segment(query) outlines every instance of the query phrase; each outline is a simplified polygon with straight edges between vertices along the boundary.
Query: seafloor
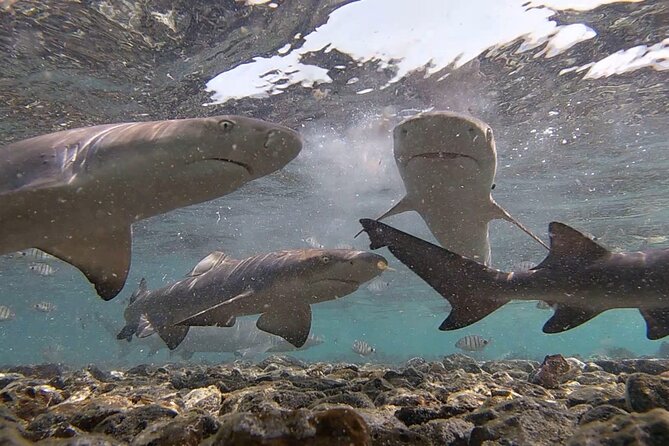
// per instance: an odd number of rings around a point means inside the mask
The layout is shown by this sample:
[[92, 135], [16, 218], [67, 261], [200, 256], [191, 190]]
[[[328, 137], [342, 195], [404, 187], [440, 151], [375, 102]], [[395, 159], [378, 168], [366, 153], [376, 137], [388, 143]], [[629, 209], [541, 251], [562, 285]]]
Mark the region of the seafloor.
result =
[[452, 355], [432, 363], [416, 357], [400, 367], [320, 363], [307, 364], [287, 356], [271, 356], [258, 363], [238, 362], [213, 366], [144, 365], [125, 370], [104, 371], [95, 366], [76, 370], [57, 365], [5, 367], [0, 375], [0, 445], [45, 444], [58, 445], [500, 445], [669, 445], [669, 359], [597, 360], [586, 363], [557, 355], [547, 357], [543, 364], [527, 360], [513, 360], [478, 362], [464, 355]]

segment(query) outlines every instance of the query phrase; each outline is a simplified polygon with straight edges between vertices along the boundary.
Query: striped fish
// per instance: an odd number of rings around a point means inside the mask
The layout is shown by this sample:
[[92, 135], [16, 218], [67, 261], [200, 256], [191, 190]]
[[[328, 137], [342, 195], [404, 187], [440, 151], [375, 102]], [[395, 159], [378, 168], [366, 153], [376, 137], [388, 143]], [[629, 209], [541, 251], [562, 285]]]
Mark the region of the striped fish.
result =
[[4, 305], [0, 305], [0, 321], [6, 321], [14, 319], [15, 315], [15, 313], [8, 307]]
[[44, 276], [52, 276], [56, 271], [56, 269], [46, 263], [38, 262], [34, 262], [29, 265], [29, 269], [35, 273]]
[[478, 335], [467, 335], [460, 339], [456, 342], [455, 347], [465, 351], [475, 352], [479, 352], [485, 349], [485, 347], [491, 342]]
[[352, 351], [362, 356], [368, 356], [372, 354], [376, 351], [374, 347], [370, 346], [367, 342], [360, 340], [354, 340], [352, 347]]
[[384, 292], [389, 286], [391, 282], [377, 278], [369, 283], [366, 288], [371, 292], [377, 294]]
[[33, 260], [43, 261], [48, 260], [56, 258], [55, 257], [45, 252], [35, 248], [30, 248], [30, 249], [18, 252], [16, 256], [20, 257]]
[[42, 301], [44, 302], [40, 302], [33, 305], [33, 308], [37, 311], [45, 313], [49, 313], [56, 310], [56, 305], [50, 302]]

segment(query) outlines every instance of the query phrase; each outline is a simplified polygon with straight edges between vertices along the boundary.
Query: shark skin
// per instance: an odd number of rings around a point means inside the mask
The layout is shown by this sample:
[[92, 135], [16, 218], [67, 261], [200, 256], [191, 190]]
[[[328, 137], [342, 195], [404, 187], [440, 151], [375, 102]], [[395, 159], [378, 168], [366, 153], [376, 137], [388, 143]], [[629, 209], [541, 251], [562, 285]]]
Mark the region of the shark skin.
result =
[[197, 264], [187, 278], [161, 289], [149, 291], [143, 279], [124, 313], [126, 324], [116, 338], [131, 340], [133, 335], [145, 337], [157, 332], [172, 351], [184, 340], [190, 326], [207, 326], [234, 327], [237, 317], [260, 314], [256, 324], [258, 329], [281, 337], [299, 349], [306, 342], [311, 328], [311, 305], [343, 297], [357, 290], [360, 285], [380, 275], [387, 267], [387, 262], [381, 255], [363, 251], [330, 249], [297, 249], [260, 254], [241, 260], [232, 259], [219, 251], [211, 253]]
[[360, 222], [371, 241], [370, 249], [387, 247], [393, 255], [450, 302], [453, 310], [439, 328], [446, 331], [463, 328], [480, 320], [512, 300], [544, 300], [554, 309], [554, 314], [543, 327], [543, 333], [559, 333], [577, 327], [607, 310], [622, 308], [637, 308], [646, 322], [648, 339], [655, 340], [669, 335], [669, 248], [632, 252], [614, 253], [580, 232], [562, 223], [554, 222], [549, 224], [550, 252], [541, 263], [528, 271], [504, 272], [496, 270], [374, 220], [363, 218]]
[[494, 219], [504, 219], [517, 226], [535, 240], [547, 248], [541, 240], [495, 202], [491, 195], [497, 164], [497, 154], [492, 129], [485, 123], [472, 117], [452, 112], [438, 111], [418, 115], [405, 120], [394, 128], [394, 157], [407, 194], [393, 207], [377, 219], [379, 220], [408, 211], [415, 211], [421, 216], [432, 233], [441, 245], [459, 254], [489, 265], [491, 253], [488, 229], [489, 222]]
[[298, 155], [302, 146], [301, 138], [295, 131], [276, 124], [239, 116], [217, 116], [204, 118], [112, 124], [66, 130], [19, 141], [0, 148], [0, 255], [34, 247], [53, 255], [77, 267], [93, 284], [98, 294], [106, 301], [115, 297], [124, 286], [130, 265], [132, 223], [179, 208], [217, 198], [234, 191], [246, 183], [279, 170]]

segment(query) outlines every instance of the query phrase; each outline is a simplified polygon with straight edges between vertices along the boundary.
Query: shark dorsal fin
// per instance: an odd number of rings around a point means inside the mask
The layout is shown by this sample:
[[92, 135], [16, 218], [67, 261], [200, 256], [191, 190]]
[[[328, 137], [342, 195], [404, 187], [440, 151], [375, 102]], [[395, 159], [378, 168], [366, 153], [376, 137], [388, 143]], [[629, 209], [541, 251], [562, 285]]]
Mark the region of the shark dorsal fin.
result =
[[238, 262], [231, 258], [224, 253], [220, 251], [214, 251], [208, 255], [201, 260], [186, 276], [198, 276], [203, 274], [209, 271], [214, 268], [218, 267], [226, 263], [235, 264]]
[[599, 244], [591, 238], [565, 224], [557, 222], [549, 223], [550, 251], [548, 255], [541, 263], [532, 269], [534, 270], [558, 266], [579, 265], [591, 263], [610, 254], [609, 250]]

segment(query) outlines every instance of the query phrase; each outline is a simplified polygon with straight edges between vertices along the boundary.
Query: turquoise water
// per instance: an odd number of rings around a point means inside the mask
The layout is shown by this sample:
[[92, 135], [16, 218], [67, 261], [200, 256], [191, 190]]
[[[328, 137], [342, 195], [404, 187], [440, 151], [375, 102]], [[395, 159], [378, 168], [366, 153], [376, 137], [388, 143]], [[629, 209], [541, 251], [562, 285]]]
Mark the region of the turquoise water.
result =
[[[49, 262], [58, 271], [46, 278], [29, 271], [29, 260], [0, 256], [0, 303], [15, 311], [15, 319], [0, 322], [0, 364], [60, 362], [76, 365], [91, 363], [112, 367], [139, 363], [175, 361], [165, 349], [150, 358], [134, 338], [130, 355], [114, 336], [124, 326], [123, 309], [142, 277], [152, 290], [181, 279], [208, 252], [219, 249], [236, 259], [280, 249], [306, 248], [309, 236], [328, 248], [344, 243], [358, 249], [369, 249], [366, 235], [353, 238], [360, 228], [357, 219], [378, 217], [400, 199], [404, 190], [392, 156], [391, 127], [400, 120], [401, 110], [416, 104], [392, 103], [393, 117], [387, 118], [387, 100], [360, 100], [357, 92], [343, 91], [339, 102], [322, 107], [322, 119], [297, 119], [296, 129], [305, 137], [302, 153], [282, 171], [255, 181], [222, 198], [138, 222], [134, 226], [131, 274], [121, 295], [104, 303], [77, 269], [56, 259]], [[667, 68], [644, 68], [599, 79], [558, 82], [559, 76], [551, 58], [521, 61], [534, 69], [531, 75], [518, 70], [496, 82], [481, 86], [475, 78], [445, 87], [435, 79], [428, 87], [407, 82], [424, 107], [470, 112], [493, 126], [497, 143], [498, 163], [494, 199], [546, 241], [548, 222], [557, 220], [597, 236], [600, 242], [614, 251], [669, 247], [669, 105]], [[449, 333], [436, 329], [449, 313], [448, 303], [384, 249], [379, 251], [396, 271], [382, 274], [389, 286], [377, 294], [364, 285], [352, 295], [314, 306], [312, 332], [326, 340], [320, 347], [288, 353], [304, 360], [395, 363], [419, 356], [430, 359], [460, 351], [453, 346], [463, 335], [474, 334], [493, 340], [484, 352], [472, 354], [481, 359], [512, 358], [541, 359], [548, 354], [591, 356], [609, 354], [611, 349], [624, 348], [639, 356], [656, 356], [662, 342], [645, 339], [645, 324], [637, 310], [610, 310], [581, 326], [561, 334], [546, 335], [540, 330], [552, 311], [538, 309], [535, 302], [512, 302], [474, 325]], [[490, 224], [493, 266], [509, 271], [522, 262], [540, 262], [546, 254], [543, 248], [508, 223], [496, 221]], [[434, 240], [419, 216], [411, 213], [389, 218], [388, 224], [423, 238]], [[277, 97], [257, 99], [289, 116], [279, 101], [290, 96], [298, 110], [304, 93], [297, 87]], [[350, 349], [356, 338], [375, 346], [377, 353], [364, 359]], [[623, 48], [610, 43], [596, 47], [593, 62]], [[192, 361], [234, 360], [233, 354], [195, 354]], [[196, 106], [199, 115], [237, 112], [234, 104], [217, 109]], [[56, 304], [56, 310], [47, 314], [35, 311], [32, 305], [44, 301]], [[537, 91], [518, 93], [526, 81], [541, 79]], [[363, 118], [331, 124], [343, 111]], [[567, 68], [579, 54], [572, 52], [562, 59]], [[524, 113], [514, 112], [514, 98], [524, 104]], [[598, 39], [606, 39], [606, 29], [598, 29]], [[452, 45], [465, 51], [465, 39]], [[490, 62], [493, 56], [483, 55], [480, 63]], [[388, 90], [405, 88], [401, 81]], [[648, 33], [662, 35], [662, 30], [649, 29]], [[506, 47], [508, 58], [517, 53]]]

